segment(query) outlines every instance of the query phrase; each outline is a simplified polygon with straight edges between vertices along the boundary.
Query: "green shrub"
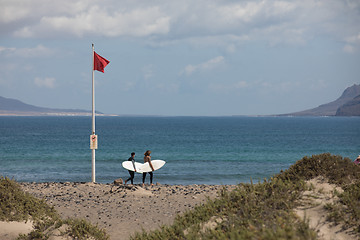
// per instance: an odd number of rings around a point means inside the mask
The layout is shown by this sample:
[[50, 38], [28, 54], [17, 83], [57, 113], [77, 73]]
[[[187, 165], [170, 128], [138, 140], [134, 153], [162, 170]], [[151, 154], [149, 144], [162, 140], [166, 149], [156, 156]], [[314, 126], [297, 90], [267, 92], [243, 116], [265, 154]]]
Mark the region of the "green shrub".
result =
[[336, 184], [340, 186], [344, 186], [352, 183], [359, 180], [360, 172], [360, 166], [356, 166], [349, 158], [344, 158], [340, 156], [332, 155], [329, 153], [323, 153], [325, 154], [314, 155], [311, 157], [305, 157], [294, 164], [288, 169], [275, 176], [283, 179], [287, 179], [293, 181], [297, 181], [301, 179], [305, 180], [309, 180], [318, 176], [322, 176], [328, 179], [330, 183]]
[[360, 233], [360, 181], [355, 183], [344, 187], [344, 192], [338, 195], [339, 201], [333, 204], [329, 209], [329, 219], [335, 222], [335, 223], [339, 223], [340, 221], [344, 223], [344, 228], [356, 227], [358, 233]]
[[[304, 181], [299, 181], [295, 183], [278, 178], [272, 178], [271, 181], [257, 184], [239, 184], [235, 190], [231, 191], [221, 190], [219, 199], [209, 200], [205, 205], [197, 206], [193, 211], [188, 211], [175, 219], [174, 224], [170, 226], [164, 226], [159, 230], [153, 231], [148, 233], [144, 232], [135, 234], [131, 239], [282, 239], [315, 239], [316, 233], [309, 229], [307, 225], [293, 214], [292, 210], [297, 204], [297, 200], [301, 192], [305, 187]], [[203, 227], [212, 219], [216, 219], [214, 227], [209, 229]]]
[[40, 200], [27, 193], [23, 192], [19, 184], [15, 181], [5, 177], [0, 177], [0, 221], [13, 221], [30, 220], [34, 221], [34, 230], [27, 235], [22, 234], [17, 238], [20, 240], [43, 239], [48, 239], [51, 235], [51, 230], [59, 228], [64, 224], [68, 224], [68, 231], [64, 234], [67, 234], [75, 239], [89, 239], [89, 237], [98, 240], [107, 240], [109, 237], [104, 230], [99, 229], [97, 226], [93, 226], [85, 220], [74, 219], [62, 220], [54, 208], [47, 205], [44, 200]]
[[[272, 239], [316, 239], [317, 235], [309, 226], [307, 220], [300, 220], [293, 211], [298, 204], [301, 193], [307, 189], [305, 181], [320, 176], [345, 189], [344, 193], [339, 195], [340, 201], [348, 209], [346, 213], [352, 217], [347, 222], [352, 222], [360, 233], [359, 217], [360, 213], [360, 188], [359, 184], [360, 172], [360, 166], [355, 166], [350, 159], [332, 155], [327, 153], [305, 157], [297, 162], [288, 169], [261, 183], [255, 184], [239, 184], [235, 190], [229, 192], [224, 189], [220, 192], [220, 197], [209, 201], [205, 204], [197, 207], [193, 210], [177, 216], [172, 226], [163, 225], [160, 230], [149, 232], [136, 233], [131, 239], [137, 240], [160, 239]], [[343, 206], [329, 204], [327, 207], [330, 212], [329, 219], [344, 221]], [[212, 219], [216, 219], [214, 227], [209, 229], [203, 227]]]
[[88, 239], [91, 237], [98, 240], [105, 240], [109, 239], [109, 237], [103, 229], [99, 229], [97, 226], [93, 226], [92, 224], [87, 221], [83, 219], [68, 219], [63, 222], [63, 223], [69, 225], [69, 229], [67, 233], [75, 239], [84, 240]]
[[28, 220], [30, 216], [34, 220], [39, 220], [47, 221], [53, 219], [55, 220], [59, 218], [59, 216], [53, 207], [48, 206], [43, 200], [40, 200], [27, 193], [23, 192], [19, 184], [16, 182], [8, 178], [0, 177], [0, 220], [5, 221], [11, 221]]

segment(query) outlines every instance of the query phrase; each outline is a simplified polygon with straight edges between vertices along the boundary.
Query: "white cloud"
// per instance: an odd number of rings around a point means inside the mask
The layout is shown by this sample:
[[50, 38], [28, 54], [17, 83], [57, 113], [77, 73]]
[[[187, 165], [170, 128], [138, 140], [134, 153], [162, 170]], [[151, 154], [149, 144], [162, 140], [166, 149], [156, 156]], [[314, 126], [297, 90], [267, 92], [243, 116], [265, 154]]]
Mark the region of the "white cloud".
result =
[[[27, 14], [24, 14], [15, 19], [19, 22], [13, 30], [12, 34], [17, 37], [27, 38], [56, 37], [65, 37], [74, 36], [81, 37], [93, 35], [113, 37], [118, 36], [132, 36], [141, 37], [156, 34], [164, 34], [168, 33], [170, 25], [170, 18], [165, 11], [161, 11], [161, 6], [142, 4], [134, 6], [130, 4], [119, 1], [72, 1], [66, 0], [59, 2], [40, 0], [33, 0], [31, 6], [27, 5], [23, 6], [15, 3], [7, 2], [10, 6], [3, 11], [10, 15], [15, 12], [17, 8], [26, 10]], [[0, 26], [5, 25], [10, 21], [4, 18], [0, 20]], [[37, 7], [42, 4], [42, 7]]]
[[55, 88], [55, 84], [56, 80], [55, 78], [48, 78], [50, 77], [44, 78], [36, 77], [34, 80], [35, 85], [37, 85], [39, 87], [51, 88]]
[[145, 36], [153, 34], [164, 34], [168, 32], [169, 28], [169, 17], [165, 16], [160, 12], [158, 7], [153, 7], [145, 9], [137, 9], [127, 12], [118, 12], [110, 13], [106, 10], [96, 6], [93, 6], [88, 11], [69, 17], [65, 16], [47, 17], [42, 18], [39, 27], [44, 29], [49, 28], [53, 28], [61, 32], [65, 32], [69, 31], [80, 37], [89, 34], [103, 35], [112, 37], [125, 35], [132, 36]]
[[0, 15], [0, 23], [9, 23], [25, 18], [29, 15], [29, 11], [31, 11], [31, 9], [29, 6], [25, 7], [18, 7], [16, 3], [15, 2], [17, 1], [7, 0], [2, 0], [1, 2]]
[[224, 58], [223, 56], [219, 56], [206, 61], [206, 62], [195, 65], [187, 65], [183, 71], [182, 70], [182, 74], [190, 75], [194, 73], [194, 72], [203, 71], [207, 71], [219, 66], [220, 65], [224, 63]]
[[0, 46], [0, 54], [5, 54], [10, 52], [14, 52], [16, 49], [17, 48], [12, 48]]
[[[237, 39], [241, 41], [245, 38], [251, 40], [265, 40], [273, 44], [284, 43], [302, 44], [318, 35], [331, 36], [343, 40], [359, 33], [360, 16], [358, 12], [360, 2], [356, 0], [338, 0], [316, 1], [311, 0], [295, 1], [276, 0], [246, 1], [215, 1], [209, 2], [204, 0], [194, 1], [190, 0], [178, 1], [151, 1], [141, 0], [137, 1], [111, 0], [102, 1], [98, 0], [64, 0], [60, 1], [44, 0], [21, 1], [7, 0], [1, 0], [0, 19], [0, 34], [12, 35], [17, 37], [48, 38], [66, 38], [73, 36], [81, 37], [92, 36], [105, 36], [112, 37], [123, 36], [140, 37], [157, 36], [153, 39], [156, 43], [189, 39], [201, 42], [205, 39], [228, 38], [229, 44], [236, 43]], [[215, 45], [221, 42], [212, 41]]]
[[0, 46], [0, 55], [3, 54], [8, 57], [19, 57], [26, 58], [50, 56], [54, 51], [40, 44], [40, 45], [37, 46], [33, 48], [22, 48], [8, 47], [4, 47]]

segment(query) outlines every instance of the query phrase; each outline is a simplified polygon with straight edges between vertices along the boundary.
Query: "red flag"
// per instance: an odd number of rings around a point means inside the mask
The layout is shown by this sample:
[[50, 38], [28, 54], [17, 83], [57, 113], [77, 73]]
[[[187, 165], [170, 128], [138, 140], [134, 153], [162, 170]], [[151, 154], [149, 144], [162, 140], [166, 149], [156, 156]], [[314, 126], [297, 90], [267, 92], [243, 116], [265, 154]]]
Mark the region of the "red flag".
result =
[[110, 61], [109, 61], [101, 56], [99, 55], [94, 51], [94, 67], [93, 71], [94, 70], [100, 71], [104, 73], [104, 68], [108, 65]]

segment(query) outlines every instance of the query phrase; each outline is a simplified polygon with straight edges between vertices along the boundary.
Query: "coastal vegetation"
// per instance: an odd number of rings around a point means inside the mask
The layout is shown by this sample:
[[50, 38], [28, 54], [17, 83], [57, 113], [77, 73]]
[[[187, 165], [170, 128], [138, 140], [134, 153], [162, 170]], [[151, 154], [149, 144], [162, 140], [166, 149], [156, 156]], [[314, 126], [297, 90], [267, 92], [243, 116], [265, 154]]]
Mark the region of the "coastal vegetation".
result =
[[[307, 181], [320, 177], [326, 181], [337, 186], [344, 191], [333, 191], [333, 201], [324, 206], [328, 213], [327, 220], [335, 225], [340, 225], [344, 229], [350, 230], [354, 236], [360, 237], [360, 165], [355, 165], [350, 159], [325, 153], [304, 158], [298, 161], [288, 169], [268, 179], [255, 183], [251, 182], [237, 185], [235, 189], [231, 191], [224, 189], [220, 191], [218, 198], [208, 199], [206, 203], [177, 216], [172, 225], [163, 225], [159, 229], [149, 232], [143, 231], [135, 234], [130, 238], [134, 240], [161, 239], [311, 239], [318, 239], [317, 232], [309, 226], [309, 219], [299, 217], [294, 210], [302, 204], [301, 200], [305, 192], [314, 187]], [[29, 235], [20, 235], [18, 239], [46, 239], [55, 234], [69, 236], [74, 239], [110, 239], [105, 231], [82, 219], [69, 219], [63, 220], [53, 207], [23, 191], [18, 183], [5, 177], [0, 177], [0, 221], [34, 221], [34, 229]]]
[[287, 239], [317, 239], [317, 233], [309, 227], [308, 220], [299, 218], [294, 212], [294, 208], [299, 207], [301, 194], [310, 187], [306, 181], [320, 176], [326, 178], [330, 182], [345, 189], [343, 193], [334, 193], [339, 199], [332, 204], [328, 204], [325, 208], [329, 211], [328, 220], [336, 224], [342, 224], [343, 228], [352, 228], [355, 235], [359, 236], [360, 232], [360, 166], [356, 166], [350, 159], [326, 153], [303, 158], [288, 169], [261, 183], [240, 184], [236, 189], [230, 192], [222, 191], [220, 197], [214, 200], [210, 200], [205, 204], [197, 207], [193, 210], [177, 217], [171, 226], [166, 225], [155, 231], [138, 233], [133, 236], [132, 240], [159, 239]]
[[63, 220], [54, 208], [50, 206], [42, 199], [38, 199], [23, 191], [18, 183], [6, 177], [0, 177], [0, 221], [33, 221], [34, 229], [27, 235], [22, 234], [18, 238], [19, 240], [38, 239], [46, 239], [55, 234], [62, 236], [69, 236], [74, 239], [87, 239], [91, 238], [99, 240], [105, 240], [110, 238], [105, 231], [97, 227], [82, 219], [69, 219]]

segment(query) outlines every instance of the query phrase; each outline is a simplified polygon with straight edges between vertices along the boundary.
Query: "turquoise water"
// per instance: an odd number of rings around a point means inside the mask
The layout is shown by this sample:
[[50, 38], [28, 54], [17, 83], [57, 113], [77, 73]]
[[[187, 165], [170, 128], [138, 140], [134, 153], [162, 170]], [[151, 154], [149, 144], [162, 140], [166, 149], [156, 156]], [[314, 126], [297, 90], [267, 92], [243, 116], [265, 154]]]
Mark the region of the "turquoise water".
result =
[[[152, 151], [152, 159], [162, 159], [167, 161], [165, 166], [154, 173], [154, 182], [165, 184], [231, 184], [260, 180], [271, 176], [288, 167], [303, 157], [326, 152], [354, 159], [360, 154], [360, 118], [326, 117], [96, 117], [96, 133], [99, 139], [99, 148], [96, 152], [96, 182], [109, 183], [118, 178], [128, 178], [128, 172], [121, 167], [121, 162], [127, 159], [132, 151], [136, 152], [136, 161], [143, 162], [143, 152], [149, 149]], [[7, 176], [18, 181], [34, 182], [91, 182], [91, 151], [89, 147], [89, 136], [91, 132], [91, 117], [0, 117], [0, 175]], [[141, 174], [135, 174], [135, 183], [141, 183]]]

